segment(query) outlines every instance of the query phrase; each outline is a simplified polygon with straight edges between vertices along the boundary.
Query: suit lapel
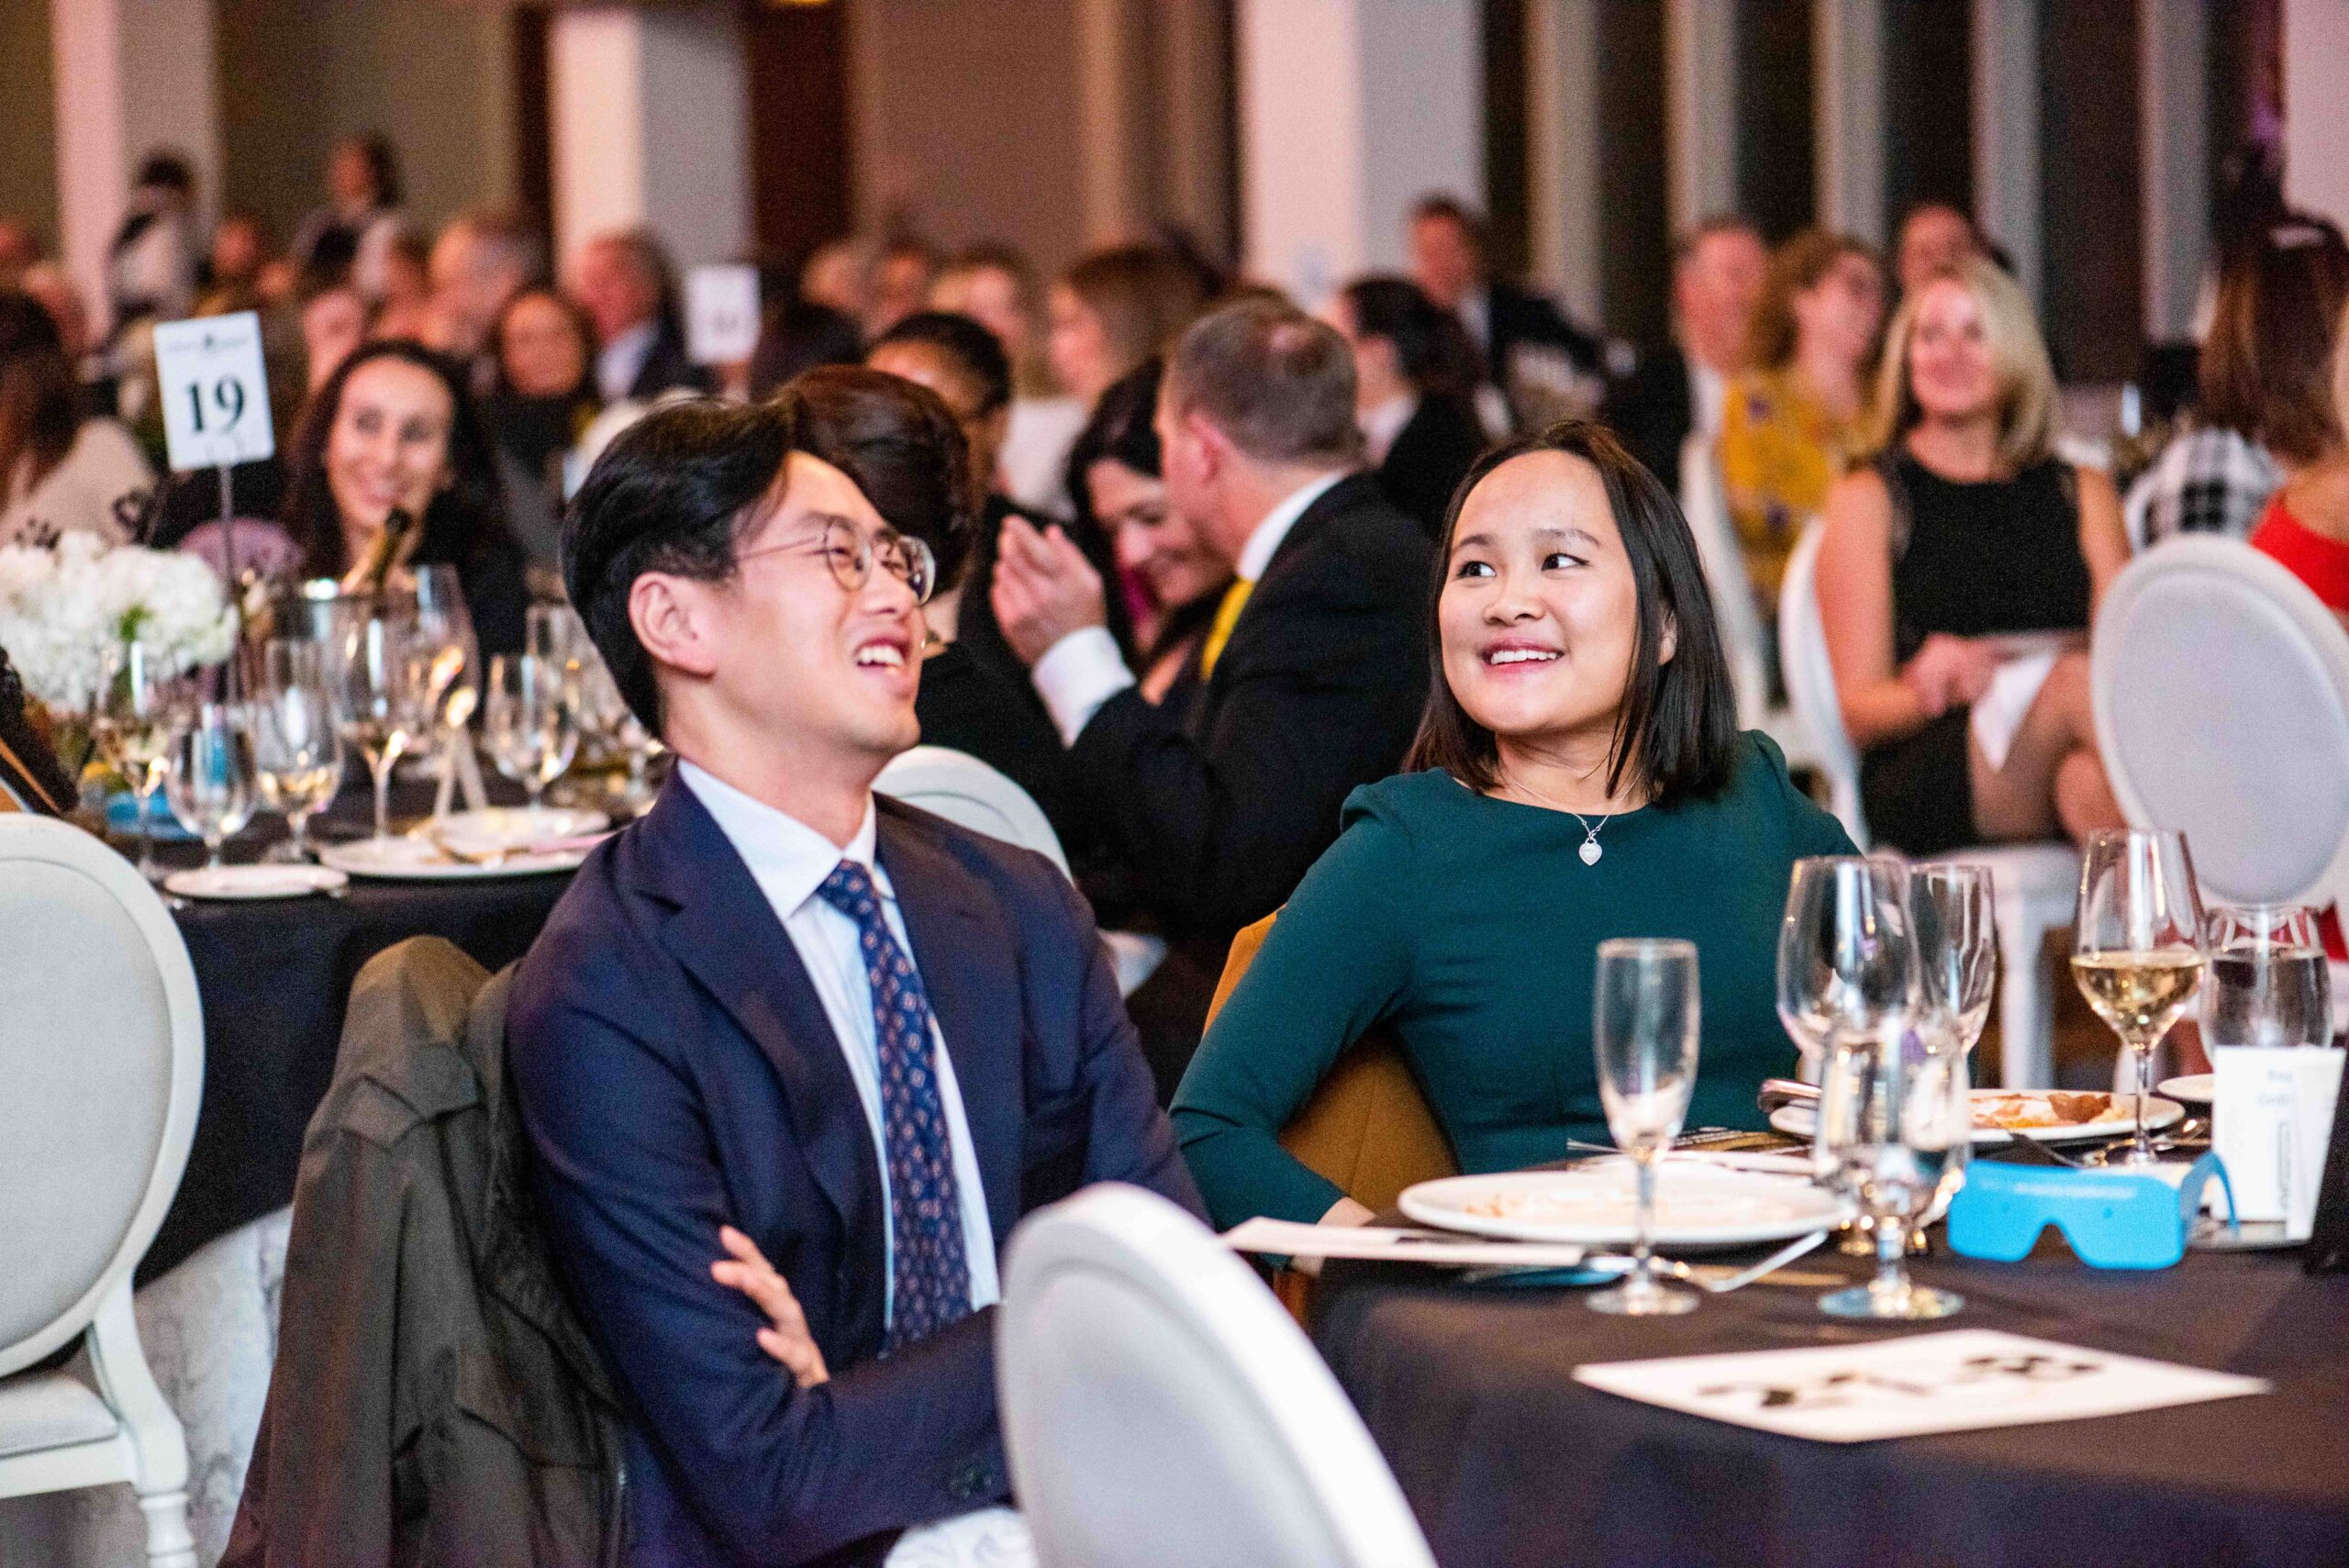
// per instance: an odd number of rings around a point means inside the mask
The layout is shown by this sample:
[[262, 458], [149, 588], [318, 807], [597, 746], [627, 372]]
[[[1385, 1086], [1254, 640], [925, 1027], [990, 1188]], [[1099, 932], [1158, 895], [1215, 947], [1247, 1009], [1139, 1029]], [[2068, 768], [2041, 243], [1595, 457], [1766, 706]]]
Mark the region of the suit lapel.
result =
[[814, 1179], [836, 1211], [859, 1266], [851, 1276], [879, 1281], [885, 1221], [870, 1127], [838, 1040], [793, 942], [730, 843], [684, 783], [673, 780], [643, 824], [640, 851], [661, 895], [676, 908], [662, 929], [662, 943], [759, 1048], [778, 1075], [792, 1129]]
[[1017, 952], [979, 882], [884, 800], [879, 808], [876, 857], [888, 875], [911, 943], [915, 962], [952, 1062], [997, 1245], [1018, 1219], [1022, 1163], [1024, 1026], [1019, 991]]
[[1377, 495], [1375, 478], [1360, 470], [1339, 480], [1300, 514], [1278, 546], [1234, 625], [1214, 671], [1204, 680], [1187, 728], [1194, 735], [1204, 733], [1215, 705], [1225, 687], [1225, 672], [1244, 662], [1238, 655], [1262, 633], [1266, 621], [1260, 612], [1267, 600], [1277, 599], [1288, 576], [1308, 568], [1300, 564], [1311, 539], [1369, 495]]

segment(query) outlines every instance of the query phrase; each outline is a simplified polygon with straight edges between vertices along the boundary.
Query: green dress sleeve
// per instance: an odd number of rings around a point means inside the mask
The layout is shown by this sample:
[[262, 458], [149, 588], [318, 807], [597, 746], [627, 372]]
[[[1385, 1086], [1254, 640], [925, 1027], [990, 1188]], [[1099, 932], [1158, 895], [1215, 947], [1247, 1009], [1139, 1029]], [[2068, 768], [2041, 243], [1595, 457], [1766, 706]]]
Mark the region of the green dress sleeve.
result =
[[1316, 1222], [1344, 1193], [1282, 1149], [1277, 1135], [1308, 1099], [1345, 1048], [1396, 1006], [1410, 980], [1411, 945], [1398, 895], [1410, 884], [1408, 832], [1380, 814], [1358, 817], [1305, 877], [1202, 1042], [1174, 1097], [1172, 1117], [1186, 1159], [1216, 1225], [1224, 1229], [1256, 1216]]

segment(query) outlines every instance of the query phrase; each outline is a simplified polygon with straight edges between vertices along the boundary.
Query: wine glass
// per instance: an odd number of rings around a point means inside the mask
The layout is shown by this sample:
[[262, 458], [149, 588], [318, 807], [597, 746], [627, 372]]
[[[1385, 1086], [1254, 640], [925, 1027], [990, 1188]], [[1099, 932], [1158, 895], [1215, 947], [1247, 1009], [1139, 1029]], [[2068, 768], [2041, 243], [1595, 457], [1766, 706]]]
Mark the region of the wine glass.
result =
[[1965, 1052], [1931, 1047], [1917, 1030], [1903, 1029], [1884, 1039], [1842, 1040], [1830, 1049], [1823, 1072], [1815, 1151], [1823, 1175], [1839, 1190], [1849, 1193], [1870, 1219], [1877, 1267], [1871, 1282], [1830, 1294], [1820, 1300], [1820, 1311], [1836, 1317], [1912, 1320], [1944, 1318], [1964, 1307], [1962, 1296], [1916, 1284], [1906, 1273], [1909, 1230], [1961, 1185], [1973, 1132]]
[[1840, 1041], [1884, 1039], [1896, 1024], [1905, 1024], [1916, 1003], [1916, 962], [1908, 913], [1908, 870], [1898, 859], [1857, 856], [1806, 858], [1795, 863], [1776, 949], [1776, 1006], [1781, 1022], [1810, 1065]]
[[341, 784], [345, 755], [321, 644], [306, 639], [274, 639], [262, 648], [262, 679], [251, 703], [257, 784], [264, 808], [285, 815], [291, 836], [265, 858], [299, 863], [310, 859], [307, 828], [313, 816], [331, 802]]
[[2329, 968], [2315, 910], [2297, 906], [2215, 906], [2208, 912], [2209, 982], [2202, 994], [2202, 1029], [2205, 1046], [2293, 1047], [2330, 1045], [2333, 1034]]
[[206, 701], [180, 708], [172, 722], [166, 757], [164, 790], [171, 811], [186, 830], [202, 838], [207, 852], [206, 870], [221, 868], [224, 841], [244, 828], [254, 813], [257, 793], [251, 717], [243, 704]]
[[337, 712], [346, 740], [360, 751], [370, 770], [373, 784], [374, 836], [379, 842], [389, 839], [388, 795], [393, 766], [429, 731], [433, 722], [432, 678], [434, 655], [406, 622], [369, 614], [350, 618], [337, 640], [335, 674]]
[[159, 880], [152, 856], [151, 803], [163, 781], [171, 714], [185, 695], [158, 651], [136, 640], [111, 646], [106, 655], [105, 675], [90, 719], [93, 740], [105, 763], [128, 784], [136, 798], [139, 849], [138, 870], [150, 881]]
[[1689, 940], [1619, 938], [1598, 947], [1594, 1012], [1594, 1049], [1602, 1103], [1615, 1144], [1633, 1160], [1638, 1188], [1633, 1269], [1620, 1284], [1589, 1298], [1592, 1310], [1628, 1316], [1675, 1315], [1694, 1309], [1698, 1299], [1694, 1292], [1664, 1285], [1652, 1253], [1656, 1166], [1681, 1129], [1691, 1098], [1698, 1064], [1700, 1009], [1697, 947]]
[[1964, 1053], [1971, 1053], [1984, 1028], [1997, 979], [1998, 958], [1992, 873], [1985, 867], [1935, 862], [1909, 868], [1911, 924], [1917, 953], [1920, 984], [1920, 1027], [1928, 1029], [1927, 1045], [1937, 1047], [1945, 1037]]
[[543, 812], [542, 796], [549, 784], [567, 770], [576, 751], [579, 733], [571, 682], [563, 665], [538, 655], [497, 655], [491, 660], [484, 726], [484, 744], [500, 773], [526, 788], [530, 814]]
[[2130, 1150], [2118, 1162], [2136, 1168], [2157, 1162], [2144, 1119], [2154, 1050], [2194, 997], [2204, 969], [2204, 917], [2186, 842], [2177, 832], [2133, 828], [2096, 831], [2085, 847], [2075, 927], [2074, 978], [2087, 1000], [2133, 1055], [2135, 1129]]

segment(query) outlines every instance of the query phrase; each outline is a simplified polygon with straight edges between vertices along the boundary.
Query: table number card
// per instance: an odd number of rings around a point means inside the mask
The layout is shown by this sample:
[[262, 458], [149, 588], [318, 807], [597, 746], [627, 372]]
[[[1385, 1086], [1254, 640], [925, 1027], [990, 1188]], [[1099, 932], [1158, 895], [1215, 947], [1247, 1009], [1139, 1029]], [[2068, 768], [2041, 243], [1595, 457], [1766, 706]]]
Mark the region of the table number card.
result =
[[696, 266], [687, 274], [687, 345], [690, 361], [700, 365], [733, 364], [750, 360], [755, 347], [761, 325], [758, 272], [754, 266], [730, 264]]
[[2215, 1078], [2211, 1146], [2226, 1166], [2238, 1216], [2245, 1221], [2285, 1221], [2287, 1237], [2302, 1240], [2310, 1235], [2342, 1077], [2344, 1052], [2330, 1049], [2220, 1047], [2210, 1051]]
[[171, 468], [177, 472], [230, 466], [271, 457], [275, 450], [258, 316], [249, 311], [163, 324], [153, 329], [159, 387]]
[[1620, 1396], [1742, 1426], [1819, 1441], [1847, 1442], [2092, 1418], [2268, 1392], [2263, 1380], [2099, 1351], [1994, 1330], [1974, 1329], [1921, 1334], [1852, 1345], [1588, 1364], [1575, 1369], [1575, 1381]]

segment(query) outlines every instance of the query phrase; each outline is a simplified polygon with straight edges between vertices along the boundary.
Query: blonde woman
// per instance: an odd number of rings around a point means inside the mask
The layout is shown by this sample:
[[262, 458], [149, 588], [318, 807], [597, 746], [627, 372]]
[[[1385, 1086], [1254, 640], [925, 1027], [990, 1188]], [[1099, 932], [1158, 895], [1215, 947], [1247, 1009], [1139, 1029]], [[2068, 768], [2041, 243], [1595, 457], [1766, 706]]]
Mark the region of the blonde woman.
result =
[[1884, 281], [1876, 253], [1855, 239], [1815, 228], [1796, 235], [1774, 252], [1750, 332], [1749, 371], [1732, 379], [1726, 392], [1718, 447], [1725, 491], [1754, 590], [1771, 621], [1787, 560], [1806, 520], [1818, 514], [1860, 443], [1867, 396], [1866, 376], [1884, 319]]
[[1817, 590], [1845, 724], [1862, 755], [1862, 800], [1874, 840], [1913, 855], [2121, 825], [2094, 744], [2084, 642], [2095, 604], [2128, 555], [2118, 499], [2107, 476], [2055, 458], [2056, 389], [2044, 344], [2023, 293], [2006, 273], [1976, 260], [1931, 281], [1906, 299], [1888, 333], [1866, 435], [1872, 460], [1839, 482], [1828, 498]]

